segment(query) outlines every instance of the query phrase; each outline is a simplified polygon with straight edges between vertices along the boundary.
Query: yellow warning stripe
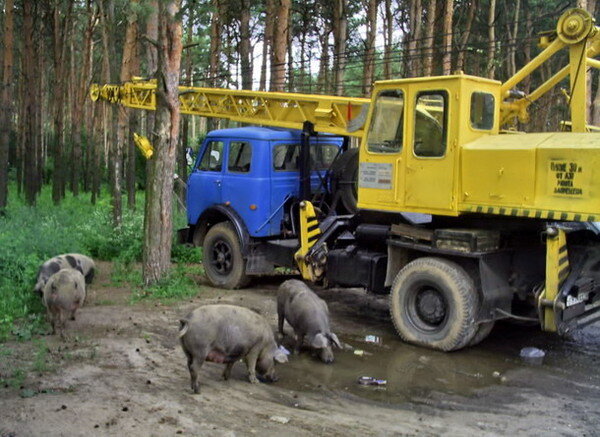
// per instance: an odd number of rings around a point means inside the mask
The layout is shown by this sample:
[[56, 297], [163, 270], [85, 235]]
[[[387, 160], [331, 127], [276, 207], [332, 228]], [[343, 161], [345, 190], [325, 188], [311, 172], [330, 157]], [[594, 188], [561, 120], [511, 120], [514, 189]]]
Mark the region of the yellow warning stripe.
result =
[[500, 215], [507, 216], [533, 218], [540, 219], [570, 221], [589, 222], [593, 222], [600, 220], [600, 216], [568, 212], [554, 211], [525, 208], [496, 207], [479, 205], [467, 205], [464, 212], [483, 214]]

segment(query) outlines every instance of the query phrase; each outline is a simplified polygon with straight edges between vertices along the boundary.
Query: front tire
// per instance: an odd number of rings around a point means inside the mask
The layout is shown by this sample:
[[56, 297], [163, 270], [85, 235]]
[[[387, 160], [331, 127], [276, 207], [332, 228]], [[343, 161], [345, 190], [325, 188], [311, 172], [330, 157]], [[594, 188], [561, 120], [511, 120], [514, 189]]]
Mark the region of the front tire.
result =
[[475, 320], [479, 306], [478, 294], [473, 280], [461, 266], [454, 262], [442, 258], [424, 257], [408, 263], [396, 276], [390, 294], [390, 307], [392, 320], [400, 337], [407, 342], [443, 351], [453, 351], [467, 346], [478, 330]]
[[233, 289], [243, 287], [248, 284], [249, 279], [245, 272], [246, 268], [246, 263], [243, 257], [239, 240], [236, 232], [232, 225], [228, 222], [223, 222], [217, 224], [210, 228], [205, 237], [203, 247], [203, 262], [206, 275], [211, 283], [216, 287], [229, 289]]

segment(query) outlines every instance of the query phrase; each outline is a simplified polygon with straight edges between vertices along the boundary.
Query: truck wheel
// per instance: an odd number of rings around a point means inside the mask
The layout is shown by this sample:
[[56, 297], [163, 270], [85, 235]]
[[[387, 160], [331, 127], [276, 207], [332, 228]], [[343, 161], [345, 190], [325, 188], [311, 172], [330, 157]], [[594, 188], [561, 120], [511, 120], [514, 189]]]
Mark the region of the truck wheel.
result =
[[245, 272], [245, 261], [242, 255], [240, 243], [236, 231], [230, 223], [226, 222], [222, 222], [217, 224], [210, 228], [205, 237], [203, 247], [203, 262], [206, 275], [212, 284], [217, 287], [229, 289], [239, 288], [248, 284], [249, 279]]
[[492, 330], [496, 322], [492, 321], [490, 322], [484, 322], [480, 324], [478, 328], [476, 333], [467, 346], [474, 346], [482, 342], [486, 338], [488, 337]]
[[398, 273], [391, 288], [390, 299], [391, 316], [396, 329], [402, 339], [407, 342], [444, 351], [456, 350], [466, 346], [476, 334], [478, 326], [474, 323], [479, 306], [478, 294], [473, 280], [463, 268], [454, 262], [442, 258], [424, 257], [410, 262]]

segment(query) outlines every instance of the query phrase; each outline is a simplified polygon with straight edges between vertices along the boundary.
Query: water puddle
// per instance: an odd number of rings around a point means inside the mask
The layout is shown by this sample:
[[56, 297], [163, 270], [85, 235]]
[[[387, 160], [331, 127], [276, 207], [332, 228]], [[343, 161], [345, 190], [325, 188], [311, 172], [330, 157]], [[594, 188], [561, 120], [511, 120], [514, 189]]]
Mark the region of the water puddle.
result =
[[[489, 339], [477, 347], [450, 353], [436, 352], [402, 343], [388, 325], [380, 326], [357, 326], [356, 335], [343, 335], [339, 338], [361, 352], [357, 354], [353, 351], [337, 351], [333, 365], [322, 364], [305, 349], [300, 355], [292, 355], [287, 365], [278, 367], [279, 386], [290, 390], [309, 391], [342, 391], [375, 401], [392, 404], [421, 400], [435, 393], [470, 396], [480, 389], [500, 384], [512, 383], [505, 375], [512, 370], [519, 370], [530, 373], [533, 379], [544, 373], [553, 374], [573, 380], [585, 379], [586, 384], [600, 384], [600, 379], [594, 369], [600, 357], [600, 327], [590, 328], [570, 339], [561, 339], [550, 334], [542, 333], [533, 328], [505, 325], [497, 326]], [[526, 365], [519, 357], [520, 348], [528, 346], [535, 346], [548, 351], [543, 366]], [[364, 376], [386, 381], [386, 385], [360, 385], [357, 380]], [[286, 338], [284, 343], [291, 348], [290, 339]]]

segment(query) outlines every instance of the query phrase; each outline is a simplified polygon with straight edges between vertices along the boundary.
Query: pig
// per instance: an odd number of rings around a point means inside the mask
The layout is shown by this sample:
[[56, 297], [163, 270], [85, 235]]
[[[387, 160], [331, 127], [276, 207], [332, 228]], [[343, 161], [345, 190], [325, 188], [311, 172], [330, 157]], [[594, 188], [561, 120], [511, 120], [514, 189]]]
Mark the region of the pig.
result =
[[186, 356], [191, 379], [191, 388], [196, 395], [200, 392], [199, 380], [199, 371], [205, 361], [226, 364], [222, 377], [226, 380], [230, 377], [231, 370], [236, 361], [244, 358], [249, 374], [249, 381], [254, 384], [259, 382], [257, 374], [266, 381], [273, 382], [277, 380], [274, 372], [275, 362], [282, 363], [287, 362], [287, 355], [279, 349], [275, 341], [273, 332], [267, 321], [260, 315], [246, 308], [232, 305], [218, 304], [199, 306], [180, 321], [179, 336], [183, 350]]
[[95, 264], [93, 260], [85, 255], [74, 253], [69, 253], [56, 256], [44, 262], [39, 268], [36, 283], [33, 291], [40, 295], [43, 295], [44, 286], [50, 277], [61, 269], [66, 268], [72, 268], [80, 271], [85, 277], [86, 283], [90, 284], [93, 279], [95, 271]]
[[61, 337], [64, 337], [64, 331], [67, 317], [74, 321], [75, 313], [84, 303], [86, 296], [85, 280], [83, 274], [78, 270], [70, 268], [60, 269], [60, 270], [49, 278], [44, 287], [43, 294], [43, 302], [47, 309], [48, 317], [52, 327], [52, 334], [59, 333]]
[[280, 285], [277, 297], [278, 331], [282, 336], [285, 319], [291, 325], [296, 336], [296, 342], [294, 352], [298, 354], [306, 336], [309, 346], [317, 351], [321, 361], [328, 364], [332, 363], [334, 359], [332, 347], [342, 348], [341, 344], [337, 336], [330, 331], [329, 314], [326, 303], [321, 299], [305, 284], [299, 280], [292, 279], [284, 282]]

